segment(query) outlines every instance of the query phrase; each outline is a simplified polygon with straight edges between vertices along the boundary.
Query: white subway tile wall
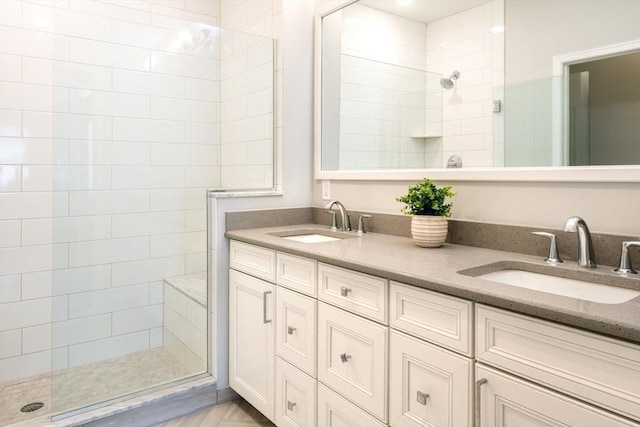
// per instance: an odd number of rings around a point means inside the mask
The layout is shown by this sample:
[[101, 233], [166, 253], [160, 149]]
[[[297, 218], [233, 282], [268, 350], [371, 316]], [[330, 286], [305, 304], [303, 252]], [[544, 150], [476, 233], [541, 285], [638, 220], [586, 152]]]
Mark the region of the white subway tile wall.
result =
[[[344, 9], [342, 16], [340, 110], [340, 142], [339, 169], [383, 169], [445, 167], [450, 155], [462, 156], [464, 167], [482, 167], [504, 162], [501, 153], [494, 149], [494, 136], [501, 138], [500, 124], [501, 116], [493, 113], [493, 99], [501, 99], [504, 66], [503, 5], [502, 0], [495, 0], [484, 5], [426, 24], [356, 4]], [[439, 82], [441, 77], [449, 77], [455, 69], [461, 74], [453, 90], [443, 90]], [[393, 28], [394, 37], [387, 37], [388, 28]]]
[[[231, 27], [261, 36], [272, 36], [276, 1], [180, 0], [83, 0], [56, 1], [0, 0], [0, 382], [58, 369], [70, 367], [163, 345], [163, 278], [206, 270], [206, 246], [205, 189], [223, 187], [271, 187], [273, 183], [273, 94], [274, 51], [272, 41], [257, 43], [258, 37], [219, 30], [222, 15]], [[198, 353], [206, 359], [206, 342], [198, 344]]]
[[493, 111], [493, 99], [500, 99], [500, 89], [504, 82], [504, 7], [501, 1], [495, 0], [441, 20], [432, 22], [427, 25], [427, 66], [429, 70], [437, 72], [448, 78], [454, 70], [460, 71], [460, 77], [455, 83], [455, 90], [443, 90], [443, 163], [439, 167], [446, 167], [447, 160], [452, 154], [462, 157], [464, 167], [489, 167], [494, 165], [494, 159], [501, 163], [502, 153], [494, 147], [494, 137], [501, 138], [500, 125], [501, 115], [496, 115]]

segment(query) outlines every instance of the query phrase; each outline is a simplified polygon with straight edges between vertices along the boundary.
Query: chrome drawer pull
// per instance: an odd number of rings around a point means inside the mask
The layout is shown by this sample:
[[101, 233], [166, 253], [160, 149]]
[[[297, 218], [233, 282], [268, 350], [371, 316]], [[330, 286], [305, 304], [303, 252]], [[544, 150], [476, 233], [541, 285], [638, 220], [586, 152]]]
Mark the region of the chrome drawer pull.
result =
[[298, 329], [296, 328], [291, 326], [287, 326], [287, 332], [290, 336], [291, 335]]
[[343, 353], [339, 355], [342, 363], [346, 363], [347, 362], [351, 359], [351, 355], [345, 354], [347, 353]]
[[341, 291], [340, 292], [342, 297], [347, 297], [350, 292], [352, 292], [352, 289], [344, 287], [341, 287]]
[[266, 291], [264, 292], [263, 293], [263, 322], [264, 324], [271, 323], [272, 320], [271, 319], [267, 319], [267, 296], [273, 292], [269, 291]]
[[422, 392], [418, 390], [417, 393], [417, 402], [421, 404], [426, 406], [427, 402], [428, 397], [429, 399], [429, 394], [427, 393]]
[[481, 391], [482, 385], [486, 384], [488, 381], [485, 377], [476, 381], [475, 388], [475, 408], [474, 406], [475, 426], [480, 427], [481, 425]]
[[296, 405], [296, 403], [295, 402], [287, 401], [287, 407], [289, 411], [293, 411]]

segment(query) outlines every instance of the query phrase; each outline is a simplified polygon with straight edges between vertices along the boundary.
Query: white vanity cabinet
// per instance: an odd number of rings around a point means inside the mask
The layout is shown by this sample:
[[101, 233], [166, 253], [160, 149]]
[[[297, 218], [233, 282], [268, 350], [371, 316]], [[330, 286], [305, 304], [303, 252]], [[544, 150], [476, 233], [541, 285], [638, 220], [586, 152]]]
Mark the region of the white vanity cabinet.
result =
[[566, 427], [640, 427], [640, 345], [631, 343], [409, 285], [245, 243], [232, 241], [230, 257], [230, 386], [280, 427], [346, 426], [351, 427], [511, 427], [561, 426]]

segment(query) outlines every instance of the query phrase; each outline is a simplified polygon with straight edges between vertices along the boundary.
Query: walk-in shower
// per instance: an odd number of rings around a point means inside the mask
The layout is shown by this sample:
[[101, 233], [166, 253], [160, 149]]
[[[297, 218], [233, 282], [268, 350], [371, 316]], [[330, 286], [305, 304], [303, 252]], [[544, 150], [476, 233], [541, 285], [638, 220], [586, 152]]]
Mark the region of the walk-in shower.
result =
[[0, 0], [0, 427], [27, 421], [34, 417], [60, 418], [128, 396], [201, 375], [216, 375], [210, 341], [215, 309], [209, 302], [207, 282], [207, 189], [272, 188], [274, 40], [218, 27], [220, 11], [176, 9], [153, 1], [121, 2], [41, 2]]

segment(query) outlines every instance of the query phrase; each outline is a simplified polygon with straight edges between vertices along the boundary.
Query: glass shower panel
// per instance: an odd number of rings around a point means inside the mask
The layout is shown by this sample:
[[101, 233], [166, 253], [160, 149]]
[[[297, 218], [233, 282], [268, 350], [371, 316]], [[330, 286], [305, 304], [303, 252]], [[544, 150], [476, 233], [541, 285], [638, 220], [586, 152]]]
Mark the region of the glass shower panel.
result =
[[[149, 14], [153, 25], [136, 24], [110, 17], [110, 32], [91, 31], [76, 38], [63, 20], [54, 22], [58, 36], [53, 67], [54, 110], [53, 123], [55, 164], [53, 168], [54, 213], [52, 220], [54, 252], [52, 323], [52, 412], [59, 415], [206, 372], [215, 374], [209, 366], [210, 308], [207, 303], [206, 222], [206, 189], [271, 188], [273, 180], [273, 41], [246, 34], [229, 32], [213, 26]], [[91, 21], [100, 11], [86, 17]]]

